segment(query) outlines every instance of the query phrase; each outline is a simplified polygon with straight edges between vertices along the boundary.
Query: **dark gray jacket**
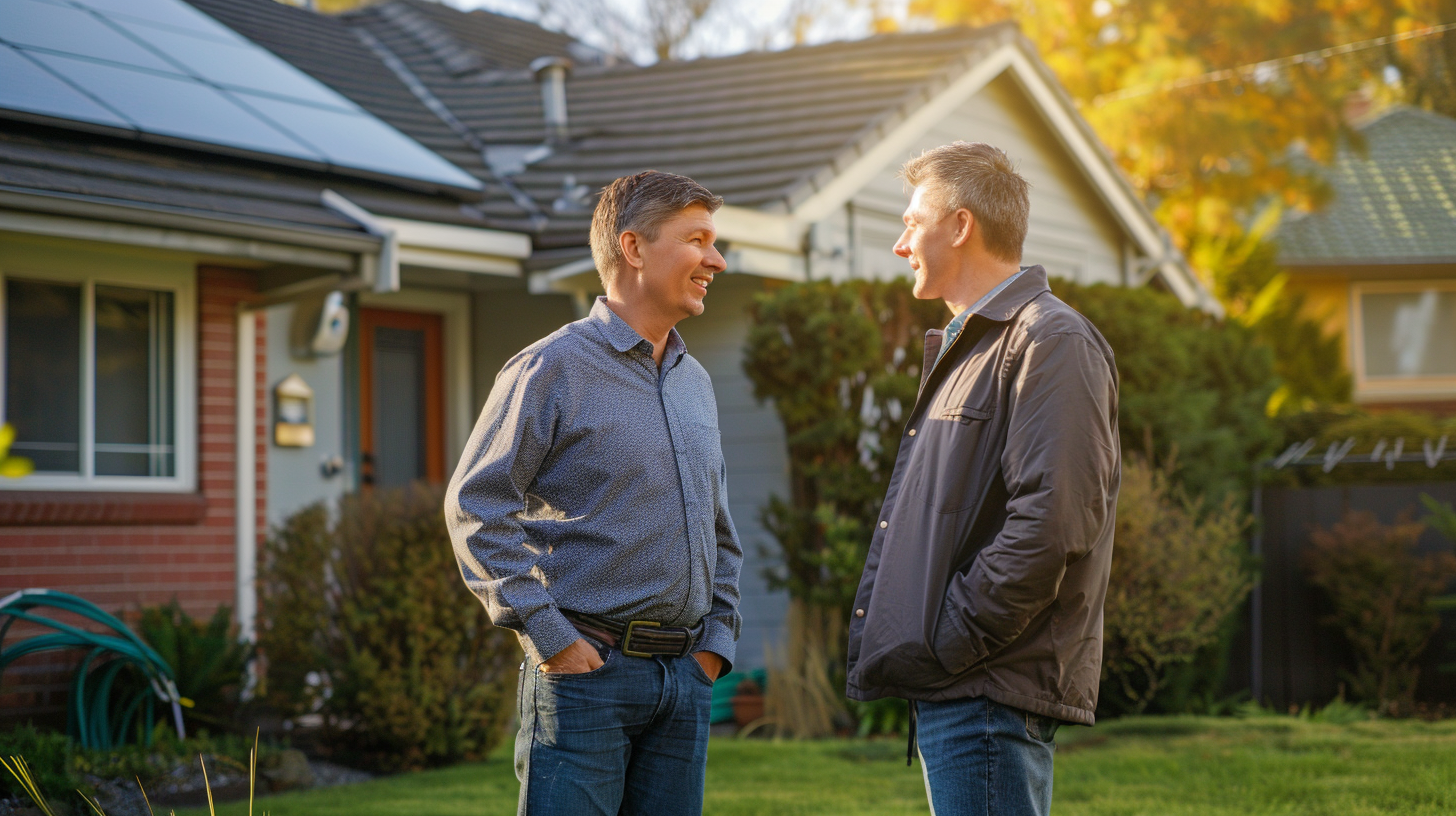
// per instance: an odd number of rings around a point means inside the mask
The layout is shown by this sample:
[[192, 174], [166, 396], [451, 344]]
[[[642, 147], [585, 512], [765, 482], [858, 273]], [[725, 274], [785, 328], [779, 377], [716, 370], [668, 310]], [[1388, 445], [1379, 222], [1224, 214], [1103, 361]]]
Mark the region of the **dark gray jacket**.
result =
[[1034, 265], [978, 310], [932, 370], [944, 332], [928, 332], [920, 393], [907, 421], [898, 457], [871, 545], [849, 628], [848, 694], [858, 700], [890, 696], [921, 700], [944, 700], [980, 696], [1045, 716], [1087, 725], [1093, 724], [1101, 666], [1103, 609], [1110, 566], [1121, 458], [1117, 422], [1118, 379], [1111, 349], [1094, 326], [1050, 293], [1044, 269]]

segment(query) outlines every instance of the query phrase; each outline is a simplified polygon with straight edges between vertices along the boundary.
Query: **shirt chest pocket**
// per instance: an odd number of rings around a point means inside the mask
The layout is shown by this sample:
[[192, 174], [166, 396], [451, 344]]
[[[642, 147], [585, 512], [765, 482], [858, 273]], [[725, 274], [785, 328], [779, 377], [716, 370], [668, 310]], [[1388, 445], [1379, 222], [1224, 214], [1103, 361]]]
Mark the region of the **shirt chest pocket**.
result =
[[956, 405], [933, 410], [920, 423], [914, 443], [918, 448], [911, 459], [913, 471], [907, 488], [915, 497], [937, 512], [947, 514], [963, 512], [974, 507], [985, 487], [1000, 453], [1000, 445], [994, 444], [995, 411], [990, 407], [971, 405]]

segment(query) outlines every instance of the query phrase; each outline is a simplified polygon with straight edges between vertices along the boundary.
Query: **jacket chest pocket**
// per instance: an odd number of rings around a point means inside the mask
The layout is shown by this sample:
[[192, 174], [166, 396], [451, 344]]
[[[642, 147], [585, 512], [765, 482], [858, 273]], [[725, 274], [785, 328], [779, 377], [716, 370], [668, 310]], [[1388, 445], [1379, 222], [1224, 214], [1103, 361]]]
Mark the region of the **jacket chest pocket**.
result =
[[910, 460], [913, 469], [909, 483], [909, 492], [938, 513], [959, 513], [974, 506], [987, 483], [988, 472], [1000, 458], [1000, 446], [993, 444], [992, 431], [995, 413], [992, 409], [973, 406], [952, 406], [930, 412], [919, 424], [915, 444], [917, 448]]

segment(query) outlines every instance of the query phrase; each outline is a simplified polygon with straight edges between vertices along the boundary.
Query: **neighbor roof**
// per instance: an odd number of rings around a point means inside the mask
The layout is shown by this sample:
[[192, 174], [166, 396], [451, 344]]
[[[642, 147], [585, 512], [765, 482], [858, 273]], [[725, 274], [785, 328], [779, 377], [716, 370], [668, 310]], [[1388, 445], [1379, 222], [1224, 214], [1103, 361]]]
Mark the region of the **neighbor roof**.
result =
[[1293, 265], [1327, 265], [1456, 262], [1456, 120], [1413, 108], [1397, 108], [1358, 128], [1366, 146], [1364, 152], [1347, 143], [1339, 149], [1333, 165], [1321, 172], [1335, 192], [1332, 203], [1323, 210], [1287, 219], [1276, 234], [1282, 262]]

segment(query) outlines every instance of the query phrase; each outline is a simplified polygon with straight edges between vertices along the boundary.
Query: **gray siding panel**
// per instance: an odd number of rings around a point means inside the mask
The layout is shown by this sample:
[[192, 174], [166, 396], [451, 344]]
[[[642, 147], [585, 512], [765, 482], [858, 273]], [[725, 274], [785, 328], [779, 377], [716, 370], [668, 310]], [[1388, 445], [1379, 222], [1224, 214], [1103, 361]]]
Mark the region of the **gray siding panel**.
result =
[[[904, 157], [910, 158], [924, 149], [958, 140], [988, 142], [1005, 150], [1031, 185], [1032, 214], [1022, 262], [1043, 264], [1051, 274], [1086, 283], [1120, 283], [1123, 236], [1104, 203], [1052, 131], [1041, 118], [1014, 79], [1004, 74], [927, 132]], [[903, 228], [899, 218], [908, 200], [896, 164], [878, 173], [852, 200], [854, 257], [852, 274], [880, 279], [908, 273], [905, 261], [893, 255], [891, 247]]]
[[771, 404], [759, 404], [752, 396], [751, 384], [740, 366], [749, 327], [747, 309], [756, 293], [764, 290], [762, 279], [747, 275], [727, 274], [718, 276], [709, 292], [704, 315], [686, 320], [678, 326], [691, 354], [706, 368], [712, 378], [719, 411], [720, 432], [727, 470], [730, 512], [745, 552], [741, 580], [743, 626], [737, 650], [736, 670], [763, 667], [767, 650], [779, 641], [788, 603], [786, 593], [768, 590], [763, 574], [777, 546], [760, 521], [760, 513], [771, 495], [788, 495], [788, 463], [783, 428]]
[[[333, 503], [346, 492], [351, 482], [347, 470], [326, 480], [320, 468], [323, 459], [337, 455], [347, 459], [343, 355], [305, 359], [294, 358], [290, 351], [290, 328], [295, 309], [293, 304], [274, 306], [266, 311], [266, 380], [268, 392], [264, 401], [267, 426], [266, 489], [267, 524], [273, 528], [305, 506], [321, 500]], [[275, 407], [271, 389], [292, 373], [296, 373], [314, 390], [314, 417], [315, 445], [306, 448], [278, 447], [271, 442]]]

